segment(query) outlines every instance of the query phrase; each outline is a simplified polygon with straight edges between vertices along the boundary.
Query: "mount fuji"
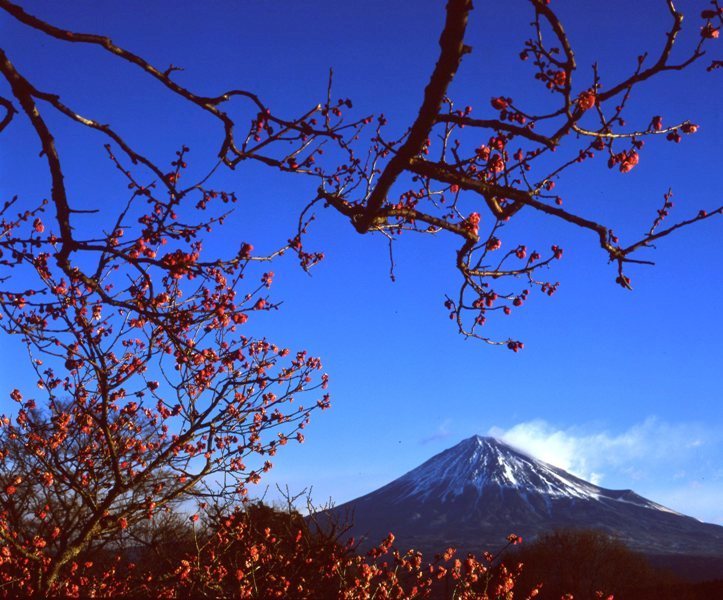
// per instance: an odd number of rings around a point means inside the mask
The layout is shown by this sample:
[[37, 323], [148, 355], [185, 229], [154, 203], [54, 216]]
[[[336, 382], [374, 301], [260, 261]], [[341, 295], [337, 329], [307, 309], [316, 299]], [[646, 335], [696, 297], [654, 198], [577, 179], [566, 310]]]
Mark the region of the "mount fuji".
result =
[[704, 523], [669, 509], [628, 490], [605, 489], [574, 476], [561, 469], [536, 459], [494, 438], [474, 436], [438, 454], [408, 473], [373, 492], [331, 509], [338, 520], [350, 515], [353, 525], [352, 532], [363, 546], [380, 542], [390, 531], [395, 534], [400, 548], [414, 548], [427, 552], [438, 552], [450, 545], [464, 551], [496, 550], [506, 543], [506, 535], [516, 533], [526, 540], [556, 529], [568, 528], [600, 530], [626, 543], [631, 549], [655, 556], [704, 557], [723, 567], [723, 527]]

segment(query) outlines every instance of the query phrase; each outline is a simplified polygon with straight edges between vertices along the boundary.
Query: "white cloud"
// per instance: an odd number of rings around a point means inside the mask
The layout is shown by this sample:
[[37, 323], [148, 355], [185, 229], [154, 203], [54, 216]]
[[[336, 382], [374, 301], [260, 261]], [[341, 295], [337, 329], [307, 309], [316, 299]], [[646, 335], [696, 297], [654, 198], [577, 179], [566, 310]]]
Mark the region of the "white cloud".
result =
[[[710, 434], [703, 426], [693, 423], [670, 424], [652, 417], [621, 432], [595, 431], [588, 427], [558, 428], [543, 420], [537, 420], [520, 423], [508, 429], [493, 427], [489, 433], [536, 457], [593, 482], [601, 482], [609, 472], [626, 473], [631, 479], [645, 479], [647, 471], [664, 466], [680, 466], [698, 454], [704, 454], [719, 442], [719, 436]], [[672, 475], [681, 469], [676, 468]]]
[[[723, 522], [721, 507], [720, 465], [723, 459], [723, 432], [710, 431], [700, 423], [669, 423], [651, 417], [622, 431], [613, 432], [589, 426], [557, 427], [543, 420], [536, 420], [519, 423], [507, 429], [492, 427], [490, 434], [539, 459], [559, 467], [593, 483], [611, 488], [631, 488], [642, 495], [662, 504], [709, 522]], [[701, 486], [697, 483], [708, 481], [708, 485]]]

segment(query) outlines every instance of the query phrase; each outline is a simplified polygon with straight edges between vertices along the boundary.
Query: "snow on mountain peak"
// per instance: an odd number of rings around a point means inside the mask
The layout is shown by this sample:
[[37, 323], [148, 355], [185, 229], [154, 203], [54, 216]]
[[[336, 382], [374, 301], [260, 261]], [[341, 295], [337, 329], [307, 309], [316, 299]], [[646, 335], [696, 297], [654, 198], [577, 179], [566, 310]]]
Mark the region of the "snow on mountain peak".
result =
[[668, 510], [628, 490], [607, 490], [572, 475], [561, 469], [532, 457], [495, 438], [475, 435], [440, 453], [390, 484], [402, 492], [403, 497], [415, 497], [423, 501], [434, 499], [443, 501], [457, 497], [472, 490], [479, 492], [513, 489], [524, 495], [538, 495], [547, 501], [557, 499], [586, 500], [609, 502], [623, 502], [660, 510]]
[[494, 438], [476, 435], [437, 455], [396, 481], [407, 484], [408, 494], [423, 497], [432, 494], [443, 499], [450, 496], [460, 496], [470, 485], [480, 491], [486, 487], [517, 488], [554, 497], [597, 498], [600, 488], [573, 476], [553, 466], [535, 459]]

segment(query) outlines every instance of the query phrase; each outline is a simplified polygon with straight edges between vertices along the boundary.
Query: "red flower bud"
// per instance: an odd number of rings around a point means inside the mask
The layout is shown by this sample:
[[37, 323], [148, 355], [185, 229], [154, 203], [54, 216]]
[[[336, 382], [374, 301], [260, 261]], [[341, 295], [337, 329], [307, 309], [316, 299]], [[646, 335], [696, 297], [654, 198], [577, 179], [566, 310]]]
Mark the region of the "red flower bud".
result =
[[502, 97], [493, 97], [491, 100], [491, 106], [497, 110], [503, 110], [509, 107], [510, 99], [506, 99]]
[[583, 92], [578, 96], [577, 103], [579, 109], [583, 111], [587, 111], [595, 105], [596, 101], [596, 95], [594, 90], [588, 90]]
[[711, 23], [707, 23], [706, 25], [701, 28], [701, 37], [708, 39], [714, 39], [719, 37], [720, 28], [715, 28]]

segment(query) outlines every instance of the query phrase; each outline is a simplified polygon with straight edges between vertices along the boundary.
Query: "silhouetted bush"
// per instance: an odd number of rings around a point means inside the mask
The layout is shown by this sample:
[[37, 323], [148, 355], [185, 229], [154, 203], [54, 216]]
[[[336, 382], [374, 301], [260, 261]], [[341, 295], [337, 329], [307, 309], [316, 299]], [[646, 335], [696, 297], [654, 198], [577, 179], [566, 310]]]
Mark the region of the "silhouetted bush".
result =
[[576, 600], [597, 598], [596, 593], [600, 589], [614, 595], [616, 600], [637, 599], [639, 590], [647, 588], [665, 588], [676, 582], [673, 576], [654, 569], [643, 555], [632, 551], [622, 542], [596, 530], [559, 530], [542, 536], [535, 541], [524, 545], [514, 556], [514, 560], [523, 563], [524, 567], [519, 582], [523, 587], [540, 582], [545, 582], [538, 598], [559, 600], [564, 594], [572, 594]]

